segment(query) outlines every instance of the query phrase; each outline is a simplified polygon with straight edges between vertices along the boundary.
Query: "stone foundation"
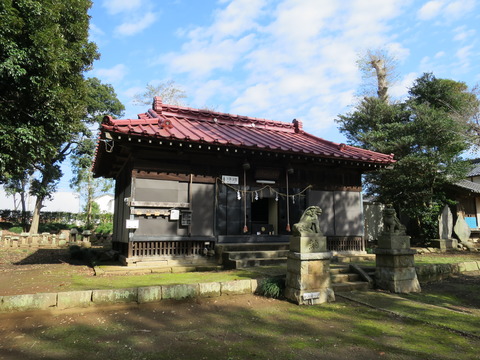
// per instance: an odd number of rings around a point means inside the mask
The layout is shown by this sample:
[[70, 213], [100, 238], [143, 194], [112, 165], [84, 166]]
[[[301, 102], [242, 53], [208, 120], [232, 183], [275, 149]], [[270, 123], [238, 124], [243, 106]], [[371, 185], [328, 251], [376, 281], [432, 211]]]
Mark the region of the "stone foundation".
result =
[[332, 256], [330, 252], [308, 253], [290, 252], [287, 259], [287, 270], [285, 295], [287, 299], [299, 305], [312, 304], [319, 304], [321, 303], [335, 301], [334, 291], [331, 289], [330, 270], [330, 260]]
[[407, 249], [375, 249], [376, 259], [376, 269], [375, 276], [376, 286], [382, 289], [397, 293], [421, 292], [421, 288], [417, 277], [414, 260], [414, 256], [417, 250]]
[[441, 251], [454, 250], [458, 248], [458, 240], [456, 239], [433, 239], [431, 240], [432, 246], [433, 248], [437, 248], [441, 250]]

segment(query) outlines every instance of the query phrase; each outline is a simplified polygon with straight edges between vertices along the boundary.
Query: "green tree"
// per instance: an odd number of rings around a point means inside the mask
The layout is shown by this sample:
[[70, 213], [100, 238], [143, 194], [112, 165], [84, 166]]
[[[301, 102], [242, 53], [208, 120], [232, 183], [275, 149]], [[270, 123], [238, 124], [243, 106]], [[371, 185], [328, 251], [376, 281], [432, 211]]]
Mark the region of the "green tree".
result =
[[431, 73], [418, 78], [410, 90], [408, 99], [403, 102], [388, 104], [379, 98], [371, 97], [361, 100], [355, 111], [338, 117], [339, 128], [346, 136], [350, 144], [385, 153], [393, 153], [397, 162], [393, 167], [366, 175], [366, 193], [385, 203], [393, 203], [414, 221], [418, 229], [413, 235], [425, 239], [435, 236], [438, 211], [450, 201], [445, 190], [446, 186], [465, 177], [469, 164], [461, 159], [461, 154], [471, 146], [469, 124], [474, 114], [478, 112], [479, 102], [478, 98], [468, 90], [465, 84], [449, 80], [435, 78]]
[[[90, 130], [86, 129], [84, 136], [79, 142], [71, 154], [71, 159], [73, 175], [70, 186], [80, 193], [85, 200], [85, 210], [86, 228], [92, 228], [92, 216], [94, 203], [93, 199], [99, 192], [103, 193], [109, 191], [112, 187], [112, 181], [107, 179], [95, 179], [91, 170], [95, 151], [96, 143]], [[116, 117], [122, 116], [124, 111], [124, 105], [119, 101], [115, 92], [112, 86], [108, 84], [102, 84], [98, 78], [88, 78], [87, 83], [88, 88], [87, 95], [87, 114], [85, 118], [85, 123], [89, 125], [99, 125], [105, 115], [110, 115]]]
[[0, 182], [17, 177], [26, 172], [35, 171], [35, 178], [31, 186], [31, 191], [37, 198], [30, 232], [37, 232], [39, 213], [44, 199], [54, 190], [61, 173], [59, 165], [71, 151], [73, 138], [83, 131], [84, 125], [81, 121], [85, 116], [87, 88], [83, 74], [98, 56], [95, 44], [88, 41], [89, 16], [87, 12], [92, 4], [90, 0], [73, 0], [67, 1], [45, 0], [3, 0], [0, 4], [0, 125]]

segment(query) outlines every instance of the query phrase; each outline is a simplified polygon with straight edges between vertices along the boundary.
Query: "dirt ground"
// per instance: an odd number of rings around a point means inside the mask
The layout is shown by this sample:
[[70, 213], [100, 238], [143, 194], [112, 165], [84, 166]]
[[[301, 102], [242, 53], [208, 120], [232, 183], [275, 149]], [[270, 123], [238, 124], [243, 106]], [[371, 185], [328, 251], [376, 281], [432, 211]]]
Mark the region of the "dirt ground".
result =
[[[14, 295], [35, 293], [67, 291], [69, 286], [73, 280], [73, 276], [80, 275], [83, 277], [95, 276], [94, 269], [78, 261], [71, 260], [68, 249], [35, 249], [37, 250], [26, 249], [4, 250], [0, 248], [0, 296], [5, 295]], [[449, 254], [449, 256], [457, 256], [464, 261], [466, 257], [475, 260], [480, 261], [480, 255], [466, 252], [460, 252], [457, 254]], [[428, 255], [434, 257], [444, 257], [445, 254], [440, 253]]]
[[59, 292], [66, 288], [74, 275], [91, 276], [95, 276], [94, 270], [90, 267], [77, 261], [71, 260], [68, 249], [42, 249], [32, 250], [28, 249], [4, 250], [0, 250], [0, 296], [5, 295], [13, 295], [39, 293], [48, 292]]
[[[65, 359], [106, 358], [119, 360], [182, 359], [218, 359], [227, 360], [250, 359], [399, 359], [403, 360], [424, 359], [474, 359], [480, 347], [480, 340], [459, 335], [434, 327], [430, 329], [421, 324], [392, 317], [338, 298], [336, 303], [314, 307], [299, 307], [284, 301], [269, 299], [252, 295], [242, 295], [184, 301], [163, 301], [159, 303], [136, 305], [136, 304], [68, 310], [38, 311], [0, 314], [0, 360], [21, 359]], [[69, 278], [76, 274], [94, 276], [92, 268], [70, 261], [67, 251], [42, 249], [34, 252], [14, 251], [0, 251], [0, 295], [40, 292], [56, 292], [68, 285]], [[480, 308], [478, 290], [469, 295], [468, 288], [480, 289], [480, 272], [457, 276], [445, 281], [422, 285], [423, 292], [444, 294], [450, 291], [462, 299], [455, 311]]]

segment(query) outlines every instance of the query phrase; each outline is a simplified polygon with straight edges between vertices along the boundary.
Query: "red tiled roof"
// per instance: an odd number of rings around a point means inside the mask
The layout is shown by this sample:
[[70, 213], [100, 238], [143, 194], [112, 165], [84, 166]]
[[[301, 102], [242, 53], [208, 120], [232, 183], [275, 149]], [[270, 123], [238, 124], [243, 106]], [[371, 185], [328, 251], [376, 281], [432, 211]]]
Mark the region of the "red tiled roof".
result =
[[296, 120], [290, 123], [254, 118], [170, 105], [162, 104], [159, 97], [154, 99], [153, 108], [144, 113], [138, 115], [138, 119], [121, 119], [115, 120], [110, 117], [106, 117], [101, 126], [101, 131], [119, 135], [138, 136], [145, 139], [166, 139], [194, 143], [203, 143], [294, 154], [300, 154], [308, 156], [352, 160], [362, 162], [387, 165], [395, 162], [392, 155], [387, 155], [342, 144], [339, 144], [322, 139], [305, 132], [300, 121]]

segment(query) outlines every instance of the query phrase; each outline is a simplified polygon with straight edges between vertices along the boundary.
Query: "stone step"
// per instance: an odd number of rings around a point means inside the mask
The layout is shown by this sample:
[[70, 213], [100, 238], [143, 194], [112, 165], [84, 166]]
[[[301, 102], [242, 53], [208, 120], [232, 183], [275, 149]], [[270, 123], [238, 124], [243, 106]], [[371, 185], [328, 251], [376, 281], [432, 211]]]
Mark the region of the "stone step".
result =
[[344, 274], [349, 272], [349, 268], [348, 266], [338, 265], [333, 264], [331, 265], [330, 266], [330, 273], [333, 274]]
[[266, 251], [227, 251], [223, 253], [224, 259], [236, 260], [249, 259], [256, 259], [261, 258], [265, 259], [278, 258], [286, 258], [288, 254], [289, 250], [268, 250]]
[[361, 291], [365, 291], [370, 289], [371, 287], [369, 283], [368, 282], [356, 281], [357, 282], [338, 283], [334, 283], [332, 284], [332, 288], [335, 293], [340, 292]]
[[375, 255], [373, 254], [363, 254], [359, 255], [337, 255], [333, 257], [332, 262], [333, 263], [345, 264], [352, 263], [356, 263], [364, 261], [375, 261]]
[[331, 278], [332, 284], [342, 283], [355, 282], [360, 282], [361, 280], [360, 276], [358, 274], [350, 273], [344, 273], [342, 274], [331, 274]]
[[216, 244], [216, 251], [221, 253], [231, 251], [261, 251], [284, 250], [289, 250], [289, 243], [287, 242], [276, 243], [272, 242], [273, 243], [224, 243]]
[[229, 260], [224, 263], [224, 269], [236, 269], [252, 267], [263, 266], [271, 266], [282, 265], [286, 264], [287, 259], [285, 256], [280, 258], [263, 259], [261, 258], [247, 259], [233, 260]]

